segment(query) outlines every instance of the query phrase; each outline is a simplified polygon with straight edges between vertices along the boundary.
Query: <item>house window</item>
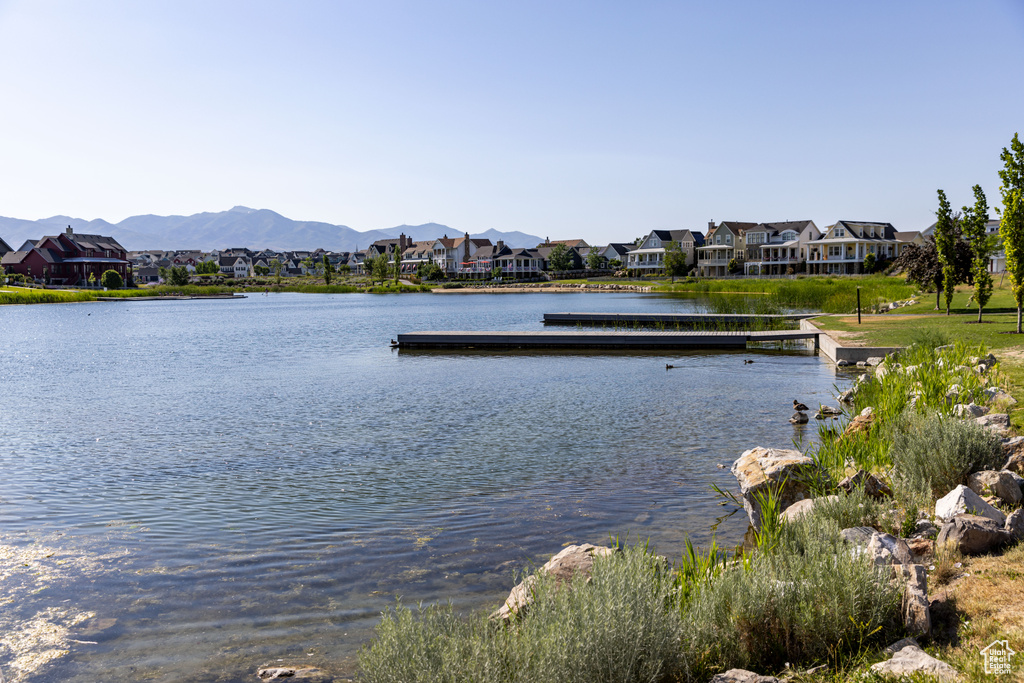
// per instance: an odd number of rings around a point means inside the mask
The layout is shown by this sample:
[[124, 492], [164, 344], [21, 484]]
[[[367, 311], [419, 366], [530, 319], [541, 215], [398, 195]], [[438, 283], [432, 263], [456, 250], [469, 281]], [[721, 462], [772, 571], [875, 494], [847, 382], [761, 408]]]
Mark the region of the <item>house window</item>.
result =
[[728, 234], [726, 236], [726, 244], [731, 244], [732, 240], [731, 239], [732, 236]]
[[834, 229], [833, 237], [844, 237], [845, 235], [845, 229], [840, 227], [838, 227]]
[[720, 235], [716, 235], [715, 238], [715, 244], [717, 245], [721, 244], [721, 237]]
[[829, 246], [828, 253], [829, 257], [841, 257], [843, 252], [841, 246]]

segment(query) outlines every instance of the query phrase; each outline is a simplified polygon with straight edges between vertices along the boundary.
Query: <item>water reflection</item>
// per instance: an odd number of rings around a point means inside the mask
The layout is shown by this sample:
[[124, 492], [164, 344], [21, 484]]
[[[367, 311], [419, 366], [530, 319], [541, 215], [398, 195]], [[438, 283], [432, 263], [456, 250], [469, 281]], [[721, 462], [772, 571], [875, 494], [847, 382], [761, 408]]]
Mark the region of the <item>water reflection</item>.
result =
[[[829, 402], [836, 376], [813, 355], [764, 350], [741, 352], [393, 352], [388, 340], [411, 329], [540, 329], [543, 311], [693, 311], [691, 299], [591, 293], [490, 296], [277, 295], [236, 301], [127, 303], [0, 308], [0, 391], [13, 399], [0, 414], [0, 468], [6, 479], [0, 510], [5, 545], [27, 548], [42, 535], [55, 535], [97, 557], [120, 551], [118, 562], [100, 562], [88, 576], [69, 577], [3, 608], [22, 620], [63, 601], [113, 622], [35, 674], [38, 681], [250, 680], [257, 666], [285, 657], [344, 673], [381, 612], [399, 595], [412, 602], [449, 599], [466, 611], [499, 603], [518, 570], [571, 542], [605, 543], [612, 535], [651, 540], [662, 553], [675, 558], [688, 535], [705, 543], [723, 510], [710, 486], [734, 487], [727, 465], [751, 445], [790, 446], [797, 433], [787, 421], [794, 396], [809, 404]], [[741, 543], [746, 520], [736, 514], [717, 523], [721, 545]]]

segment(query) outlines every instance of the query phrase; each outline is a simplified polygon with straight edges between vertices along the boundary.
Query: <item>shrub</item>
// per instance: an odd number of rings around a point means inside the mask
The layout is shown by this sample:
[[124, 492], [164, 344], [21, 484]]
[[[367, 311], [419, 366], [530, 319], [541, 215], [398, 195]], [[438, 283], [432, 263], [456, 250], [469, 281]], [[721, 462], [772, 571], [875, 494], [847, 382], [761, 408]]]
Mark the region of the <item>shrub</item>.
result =
[[901, 428], [896, 430], [890, 452], [893, 464], [893, 483], [907, 493], [922, 498], [926, 496], [941, 496], [965, 481], [968, 475], [976, 471], [999, 468], [1003, 460], [1001, 440], [986, 429], [976, 424], [933, 413], [928, 415], [907, 415]]
[[121, 289], [123, 286], [123, 280], [119, 273], [113, 270], [107, 270], [102, 274], [101, 281], [102, 286], [109, 289]]
[[674, 582], [666, 564], [642, 546], [633, 546], [614, 556], [596, 558], [590, 582], [574, 581], [571, 588], [557, 587], [551, 577], [539, 576], [534, 587], [534, 601], [525, 616], [500, 629], [481, 615], [463, 620], [449, 605], [420, 608], [417, 614], [400, 605], [384, 615], [373, 642], [359, 654], [363, 679], [377, 683], [432, 681], [521, 681], [526, 682], [657, 681], [673, 677], [678, 670], [680, 612], [673, 608]]
[[771, 550], [756, 553], [745, 559], [743, 565], [722, 573], [718, 580], [694, 597], [684, 613], [683, 644], [686, 679], [706, 681], [716, 671], [735, 667], [763, 671], [780, 670], [785, 663], [835, 662], [849, 653], [857, 652], [871, 642], [881, 643], [897, 634], [900, 597], [899, 588], [890, 583], [888, 571], [874, 568], [865, 553], [855, 557], [838, 536], [838, 525], [807, 517], [786, 527], [777, 545]]

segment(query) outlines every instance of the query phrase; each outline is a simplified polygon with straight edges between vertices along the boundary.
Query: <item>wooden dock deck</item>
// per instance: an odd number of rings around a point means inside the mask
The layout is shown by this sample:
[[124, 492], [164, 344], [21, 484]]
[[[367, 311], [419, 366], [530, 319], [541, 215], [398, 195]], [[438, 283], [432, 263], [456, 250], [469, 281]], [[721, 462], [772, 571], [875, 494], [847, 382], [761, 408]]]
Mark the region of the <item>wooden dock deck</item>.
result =
[[745, 348], [749, 342], [777, 342], [801, 340], [812, 340], [817, 348], [818, 333], [802, 330], [750, 331], [578, 331], [428, 331], [398, 334], [396, 346], [400, 349], [442, 349], [465, 348], [516, 349], [546, 348], [555, 349], [729, 349]]
[[561, 313], [544, 313], [543, 322], [547, 325], [591, 325], [682, 324], [690, 325], [699, 324], [745, 324], [757, 320], [785, 321], [794, 322], [819, 315], [812, 313], [759, 315], [749, 314], [709, 314], [687, 313], [579, 313], [561, 312]]

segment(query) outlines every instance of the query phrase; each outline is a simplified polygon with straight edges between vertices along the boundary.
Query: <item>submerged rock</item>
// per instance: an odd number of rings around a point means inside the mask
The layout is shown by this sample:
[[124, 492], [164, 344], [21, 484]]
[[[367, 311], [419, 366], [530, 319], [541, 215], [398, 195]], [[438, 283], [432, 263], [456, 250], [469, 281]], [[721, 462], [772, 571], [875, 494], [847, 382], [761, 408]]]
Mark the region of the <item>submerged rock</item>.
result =
[[289, 679], [301, 681], [305, 681], [308, 683], [332, 683], [334, 678], [322, 670], [318, 668], [310, 666], [301, 665], [299, 666], [277, 666], [258, 668], [256, 676], [262, 680], [278, 680]]
[[805, 413], [797, 411], [788, 421], [793, 424], [805, 424], [809, 422], [808, 417]]
[[760, 529], [762, 524], [759, 497], [777, 496], [778, 509], [784, 510], [797, 501], [809, 498], [812, 486], [828, 482], [828, 474], [809, 457], [795, 450], [756, 447], [745, 451], [734, 463], [730, 471], [738, 479], [745, 508], [751, 523], [755, 529]]

